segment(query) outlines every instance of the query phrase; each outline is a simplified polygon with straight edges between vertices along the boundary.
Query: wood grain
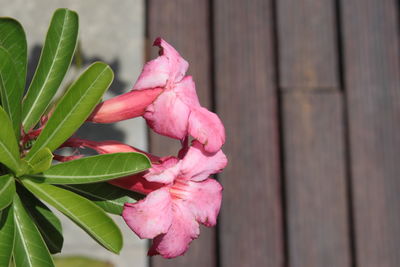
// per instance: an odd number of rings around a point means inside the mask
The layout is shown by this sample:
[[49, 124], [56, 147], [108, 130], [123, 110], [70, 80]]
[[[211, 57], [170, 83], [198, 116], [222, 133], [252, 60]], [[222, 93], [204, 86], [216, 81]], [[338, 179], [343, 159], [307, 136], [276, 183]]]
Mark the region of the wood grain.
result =
[[[190, 65], [188, 74], [193, 76], [201, 104], [206, 107], [210, 108], [212, 103], [211, 72], [211, 54], [210, 49], [211, 45], [210, 36], [210, 9], [208, 1], [188, 0], [176, 0], [172, 1], [156, 0], [149, 0], [147, 4], [148, 22], [148, 36], [151, 43], [158, 36], [163, 38], [177, 49], [181, 55], [188, 61]], [[159, 257], [153, 257], [151, 260], [151, 266], [156, 267], [161, 266], [165, 267], [172, 266], [176, 267], [185, 266], [201, 267], [208, 266], [213, 267], [217, 265], [215, 228], [208, 228], [202, 227], [199, 239], [194, 241], [185, 255], [171, 260], [166, 260]], [[179, 141], [170, 139], [151, 133], [150, 136], [150, 147], [152, 152], [159, 155], [176, 155], [180, 147]], [[155, 57], [159, 51], [154, 47], [151, 51], [151, 57]]]
[[283, 94], [284, 136], [284, 148], [285, 176], [289, 253], [289, 262], [291, 267], [338, 267], [350, 267], [350, 251], [347, 202], [346, 171], [345, 167], [344, 134], [342, 107], [342, 95], [337, 91], [323, 93], [291, 91]]
[[224, 196], [219, 228], [220, 252], [220, 267], [246, 267], [250, 266], [279, 267], [284, 264], [282, 210], [280, 187], [279, 148], [277, 113], [277, 104], [273, 48], [272, 2], [264, 0], [245, 1], [239, 0], [215, 0], [214, 5], [214, 29], [215, 53], [217, 110], [225, 124], [227, 135], [227, 142], [224, 149], [231, 163], [219, 177], [224, 186]]
[[345, 73], [345, 84], [347, 91], [347, 101], [350, 129], [351, 165], [354, 202], [356, 238], [356, 252], [358, 266], [369, 267], [394, 267], [400, 265], [400, 181], [399, 177], [400, 147], [400, 99], [399, 32], [398, 1], [392, 0], [379, 1], [371, 0], [342, 0], [341, 4]]
[[335, 9], [335, 1], [329, 0], [277, 0], [278, 20], [279, 52], [280, 82], [281, 87], [287, 89], [308, 89], [312, 90], [329, 89], [339, 89], [337, 47]]
[[287, 211], [286, 212], [288, 235], [288, 264], [293, 267], [334, 266], [350, 267], [352, 260], [349, 235], [349, 226], [345, 160], [343, 107], [341, 96], [338, 64], [339, 60], [337, 38], [337, 24], [335, 14], [335, 2], [328, 0], [277, 0], [278, 19], [280, 86], [282, 93], [283, 112], [284, 162]]

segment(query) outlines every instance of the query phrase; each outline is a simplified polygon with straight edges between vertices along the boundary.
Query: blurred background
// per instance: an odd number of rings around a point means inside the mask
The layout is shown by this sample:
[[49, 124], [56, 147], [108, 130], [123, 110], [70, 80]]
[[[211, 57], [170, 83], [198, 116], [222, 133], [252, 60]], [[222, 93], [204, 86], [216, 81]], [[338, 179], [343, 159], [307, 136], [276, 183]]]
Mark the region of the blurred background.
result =
[[[69, 7], [80, 14], [80, 49], [84, 65], [98, 58], [112, 65], [117, 76], [108, 97], [128, 91], [134, 82], [144, 61], [156, 56], [158, 50], [150, 46], [155, 37], [161, 36], [173, 45], [190, 64], [190, 74], [194, 76], [201, 103], [219, 114], [225, 124], [228, 139], [224, 149], [231, 163], [218, 178], [224, 186], [224, 198], [218, 228], [202, 229], [200, 239], [193, 242], [186, 256], [171, 260], [146, 257], [147, 243], [138, 239], [121, 223], [125, 236], [125, 247], [120, 257], [106, 252], [76, 227], [65, 222], [65, 247], [61, 256], [78, 255], [106, 261], [115, 266], [234, 267], [399, 267], [400, 263], [400, 99], [399, 1], [393, 0], [176, 0], [62, 1], [58, 0], [10, 1], [0, 0], [0, 15], [18, 18], [26, 29], [32, 62], [37, 61], [51, 15], [57, 7]], [[116, 139], [161, 155], [176, 154], [179, 143], [148, 133], [143, 120], [132, 120], [108, 127], [93, 125], [85, 126], [79, 135], [97, 140]]]

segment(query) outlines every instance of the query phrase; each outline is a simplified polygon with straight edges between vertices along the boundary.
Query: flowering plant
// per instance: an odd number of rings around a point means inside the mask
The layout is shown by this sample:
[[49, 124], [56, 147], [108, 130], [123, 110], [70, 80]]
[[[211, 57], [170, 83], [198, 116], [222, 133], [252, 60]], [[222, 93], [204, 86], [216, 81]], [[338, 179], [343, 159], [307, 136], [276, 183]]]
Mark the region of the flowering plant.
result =
[[[221, 171], [228, 162], [221, 148], [225, 140], [224, 128], [218, 116], [200, 105], [192, 77], [185, 75], [189, 65], [174, 48], [159, 37], [154, 44], [160, 48], [160, 55], [146, 64], [131, 91], [101, 103], [102, 96], [113, 80], [113, 72], [109, 66], [101, 62], [94, 63], [83, 72], [55, 102], [53, 99], [71, 63], [76, 46], [78, 33], [78, 15], [69, 9], [57, 9], [53, 15], [35, 74], [24, 96], [24, 89], [27, 67], [27, 46], [24, 30], [18, 22], [10, 18], [0, 18], [0, 162], [0, 266], [7, 266], [12, 258], [16, 266], [54, 266], [51, 254], [60, 252], [63, 244], [62, 228], [59, 220], [46, 205], [47, 203], [67, 216], [106, 249], [118, 254], [122, 247], [122, 236], [119, 229], [107, 213], [121, 215], [129, 227], [141, 238], [154, 239], [148, 254], [171, 258], [184, 254], [192, 240], [199, 236], [199, 223], [209, 226], [215, 226], [221, 203], [222, 186], [209, 176]], [[174, 155], [160, 158], [125, 144], [114, 141], [97, 142], [79, 138], [74, 133], [84, 123], [109, 123], [141, 116], [156, 133], [180, 140], [183, 148]], [[78, 153], [59, 155], [56, 150], [65, 147], [94, 149], [99, 155], [84, 157]]]

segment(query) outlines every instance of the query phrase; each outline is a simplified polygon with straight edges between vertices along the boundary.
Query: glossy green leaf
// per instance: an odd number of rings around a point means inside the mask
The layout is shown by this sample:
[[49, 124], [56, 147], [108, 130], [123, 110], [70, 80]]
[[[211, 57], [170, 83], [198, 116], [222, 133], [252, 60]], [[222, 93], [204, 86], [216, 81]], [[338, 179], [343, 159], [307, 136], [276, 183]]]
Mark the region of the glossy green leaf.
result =
[[42, 172], [50, 168], [52, 163], [53, 155], [51, 151], [46, 147], [46, 148], [39, 150], [29, 162], [28, 164], [30, 168], [30, 169], [29, 173], [33, 174]]
[[127, 153], [119, 153], [99, 155], [79, 159], [54, 165], [49, 169], [41, 173], [25, 176], [37, 179], [41, 182], [55, 184], [79, 184], [99, 182], [122, 177], [141, 172], [151, 167], [151, 164], [148, 158], [143, 154], [132, 152]]
[[18, 74], [18, 83], [21, 87], [17, 89], [22, 92], [24, 91], [26, 77], [27, 67], [27, 45], [26, 36], [24, 30], [22, 26], [19, 22], [12, 18], [8, 18], [0, 18], [0, 47], [6, 50], [13, 62]]
[[23, 123], [25, 131], [33, 127], [39, 120], [41, 116], [49, 105], [61, 83], [71, 63], [76, 45], [78, 33], [78, 15], [73, 11], [66, 9], [57, 9], [52, 18], [47, 34], [45, 42], [36, 71], [24, 100], [23, 107]]
[[9, 266], [13, 249], [14, 243], [14, 222], [13, 209], [11, 205], [9, 207], [1, 211], [0, 212], [0, 266], [5, 266], [5, 267]]
[[47, 146], [52, 152], [56, 149], [75, 132], [91, 113], [103, 95], [110, 85], [113, 79], [113, 72], [109, 66], [100, 62], [93, 64], [73, 83], [56, 107], [51, 117], [50, 117], [40, 135], [29, 152], [26, 158], [29, 162], [34, 157], [37, 152]]
[[134, 203], [144, 197], [143, 195], [127, 190], [117, 187], [105, 182], [100, 183], [89, 184], [75, 185], [61, 185], [60, 187], [67, 189], [76, 193], [90, 200], [97, 205], [102, 208], [106, 212], [118, 215], [122, 215], [123, 208], [125, 203]]
[[13, 200], [15, 193], [16, 190], [14, 177], [10, 174], [5, 174], [7, 175], [0, 176], [0, 210], [2, 210], [11, 204]]
[[8, 114], [12, 122], [13, 127], [15, 135], [19, 137], [21, 129], [21, 101], [23, 93], [23, 86], [19, 84], [18, 73], [15, 64], [7, 50], [0, 46], [0, 90], [1, 102], [4, 109]]
[[22, 182], [24, 186], [36, 196], [54, 207], [67, 216], [91, 236], [100, 244], [109, 250], [118, 254], [122, 247], [122, 235], [119, 228], [109, 216], [100, 208], [88, 200], [70, 191], [48, 184], [39, 184], [27, 179], [23, 179]]
[[60, 253], [63, 245], [62, 225], [60, 221], [56, 215], [43, 203], [22, 186], [18, 186], [17, 191], [25, 207], [30, 215], [34, 221], [44, 240], [48, 248], [51, 253]]
[[20, 172], [20, 168], [19, 149], [13, 129], [12, 124], [7, 114], [0, 105], [0, 120], [2, 128], [0, 132], [0, 162], [2, 163], [15, 172]]
[[13, 254], [14, 258], [15, 267], [50, 267], [54, 266], [53, 260], [39, 231], [31, 218], [25, 209], [19, 197], [16, 195], [13, 202], [15, 226], [15, 242]]

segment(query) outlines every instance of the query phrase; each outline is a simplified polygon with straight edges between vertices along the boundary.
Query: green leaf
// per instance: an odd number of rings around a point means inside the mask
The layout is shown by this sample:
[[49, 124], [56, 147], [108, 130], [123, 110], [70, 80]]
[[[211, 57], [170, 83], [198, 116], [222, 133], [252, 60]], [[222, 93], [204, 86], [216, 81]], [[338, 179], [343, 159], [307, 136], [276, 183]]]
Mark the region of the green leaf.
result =
[[28, 211], [34, 221], [44, 240], [48, 248], [52, 254], [61, 252], [63, 244], [62, 226], [60, 221], [56, 215], [43, 203], [22, 186], [18, 186], [17, 190], [20, 197], [25, 207]]
[[30, 168], [30, 169], [29, 173], [33, 174], [42, 172], [50, 168], [52, 163], [53, 155], [51, 151], [46, 147], [46, 148], [39, 150], [35, 155], [29, 162], [28, 164]]
[[57, 9], [52, 18], [47, 34], [45, 42], [36, 71], [24, 100], [23, 107], [23, 120], [24, 130], [27, 131], [33, 127], [39, 120], [41, 116], [49, 105], [61, 83], [71, 63], [76, 45], [78, 33], [78, 15], [73, 11], [66, 9]]
[[18, 73], [15, 65], [10, 55], [7, 50], [0, 46], [0, 93], [2, 106], [9, 115], [10, 119], [11, 119], [15, 135], [19, 137], [21, 129], [21, 103], [22, 95], [24, 90], [23, 85], [19, 84]]
[[88, 200], [74, 193], [52, 185], [46, 184], [39, 184], [27, 179], [23, 179], [22, 182], [24, 186], [36, 196], [53, 206], [68, 217], [95, 239], [96, 241], [107, 249], [118, 254], [122, 247], [122, 235], [119, 228], [109, 216], [100, 208]]
[[118, 215], [122, 215], [123, 208], [125, 203], [134, 203], [144, 197], [141, 194], [137, 193], [117, 187], [105, 182], [100, 183], [89, 184], [75, 185], [61, 185], [60, 187], [67, 189], [76, 193], [90, 200], [97, 205], [102, 208], [106, 212]]
[[10, 174], [5, 174], [7, 175], [0, 176], [0, 210], [2, 210], [11, 204], [13, 200], [15, 193], [16, 190], [14, 177]]
[[14, 244], [14, 222], [13, 209], [11, 205], [9, 207], [1, 211], [0, 212], [0, 266], [5, 266], [5, 267], [9, 266]]
[[18, 90], [22, 92], [24, 91], [25, 83], [27, 68], [27, 45], [26, 36], [24, 30], [22, 26], [19, 22], [14, 19], [10, 18], [0, 18], [0, 47], [6, 50], [13, 62], [18, 74], [18, 84], [22, 87]]
[[107, 261], [101, 261], [96, 259], [88, 258], [80, 256], [72, 256], [64, 257], [66, 256], [62, 257], [56, 257], [54, 260], [56, 264], [57, 267], [72, 267], [70, 266], [77, 267], [113, 267], [114, 265]]
[[56, 107], [52, 115], [47, 122], [43, 130], [27, 155], [26, 159], [30, 161], [37, 152], [47, 146], [52, 152], [56, 149], [75, 132], [91, 113], [113, 80], [113, 72], [109, 66], [100, 62], [93, 64], [73, 83]]
[[41, 173], [33, 175], [25, 176], [35, 178], [44, 183], [59, 184], [79, 184], [99, 182], [126, 176], [143, 171], [151, 167], [151, 164], [149, 160], [145, 155], [133, 152], [126, 153], [119, 153], [98, 155], [79, 159], [54, 165], [49, 169]]
[[20, 168], [19, 149], [13, 129], [12, 124], [7, 114], [0, 105], [0, 120], [2, 129], [0, 131], [0, 162], [7, 166], [10, 169], [15, 172], [20, 172]]
[[14, 209], [15, 231], [15, 242], [13, 255], [16, 267], [50, 267], [54, 266], [53, 260], [39, 231], [24, 207], [18, 195], [15, 195], [13, 204]]

